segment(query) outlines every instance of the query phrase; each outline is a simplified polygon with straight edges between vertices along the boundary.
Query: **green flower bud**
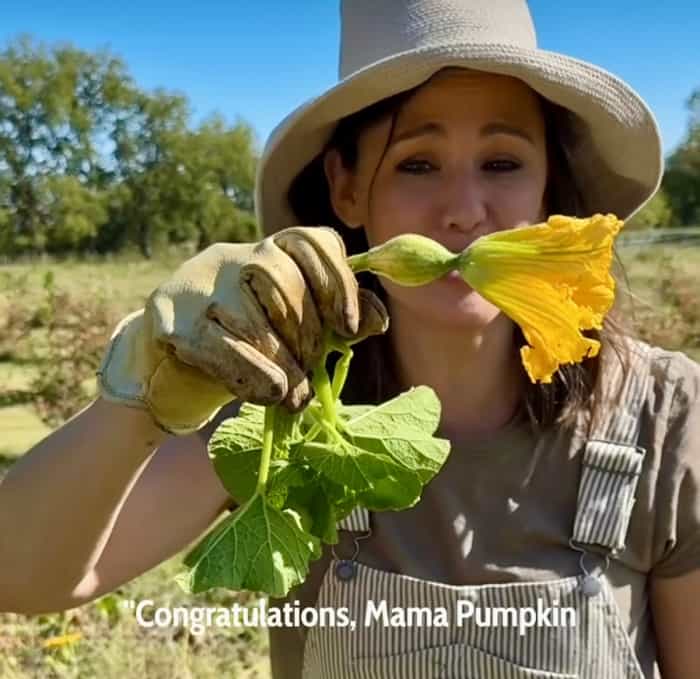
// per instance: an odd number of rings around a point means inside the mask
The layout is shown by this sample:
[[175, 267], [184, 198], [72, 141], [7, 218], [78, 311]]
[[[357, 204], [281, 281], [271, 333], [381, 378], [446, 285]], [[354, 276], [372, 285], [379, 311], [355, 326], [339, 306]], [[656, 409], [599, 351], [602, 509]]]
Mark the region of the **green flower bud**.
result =
[[372, 248], [367, 252], [352, 256], [347, 260], [353, 272], [369, 271], [389, 279], [403, 286], [420, 286], [431, 282], [451, 271], [454, 267], [458, 256], [430, 238], [416, 234], [403, 234]]

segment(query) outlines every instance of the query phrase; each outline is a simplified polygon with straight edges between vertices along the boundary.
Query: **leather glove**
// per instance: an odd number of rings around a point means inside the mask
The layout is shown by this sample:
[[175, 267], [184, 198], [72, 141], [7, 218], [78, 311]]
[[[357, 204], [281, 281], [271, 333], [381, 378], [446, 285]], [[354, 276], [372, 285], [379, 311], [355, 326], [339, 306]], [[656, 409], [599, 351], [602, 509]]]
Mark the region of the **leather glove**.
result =
[[329, 327], [343, 337], [359, 339], [386, 331], [389, 317], [380, 299], [368, 290], [361, 289], [347, 263], [344, 242], [330, 227], [289, 227], [257, 243], [216, 243], [182, 264], [172, 277], [152, 292], [143, 308], [125, 317], [115, 328], [97, 374], [101, 395], [108, 400], [149, 410], [156, 424], [167, 432], [179, 435], [194, 432], [212, 419], [221, 407], [235, 398], [263, 405], [282, 403], [293, 413], [303, 408], [313, 395], [307, 376], [322, 353], [324, 328]]

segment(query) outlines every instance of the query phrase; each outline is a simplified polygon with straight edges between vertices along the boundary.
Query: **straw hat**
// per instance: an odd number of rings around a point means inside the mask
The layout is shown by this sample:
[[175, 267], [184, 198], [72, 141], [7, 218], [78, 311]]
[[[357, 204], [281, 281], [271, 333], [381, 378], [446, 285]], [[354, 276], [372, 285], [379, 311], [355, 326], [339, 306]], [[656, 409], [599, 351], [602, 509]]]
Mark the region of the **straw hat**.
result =
[[612, 212], [625, 220], [640, 208], [657, 190], [663, 171], [661, 140], [655, 118], [643, 100], [631, 87], [607, 71], [586, 62], [538, 48], [532, 20], [526, 0], [341, 0], [341, 30], [339, 83], [294, 110], [271, 133], [259, 164], [256, 185], [256, 214], [264, 232], [268, 234], [298, 222], [287, 201], [287, 193], [295, 176], [321, 152], [340, 119], [380, 100], [421, 84], [441, 68], [455, 66], [508, 75], [522, 80], [542, 96], [572, 112], [566, 151], [588, 214]]

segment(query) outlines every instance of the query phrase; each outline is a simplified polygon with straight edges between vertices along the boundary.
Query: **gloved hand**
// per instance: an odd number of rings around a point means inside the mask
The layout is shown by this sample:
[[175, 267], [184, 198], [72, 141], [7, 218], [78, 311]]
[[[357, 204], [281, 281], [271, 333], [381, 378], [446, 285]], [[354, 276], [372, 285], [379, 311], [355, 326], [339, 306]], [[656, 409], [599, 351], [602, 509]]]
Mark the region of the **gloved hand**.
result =
[[371, 292], [360, 288], [346, 261], [345, 246], [338, 233], [327, 227], [290, 227], [256, 243], [216, 243], [182, 264], [172, 277], [153, 291], [143, 308], [123, 318], [114, 331], [97, 374], [101, 395], [108, 400], [149, 410], [156, 424], [169, 433], [184, 434], [196, 431], [212, 419], [221, 407], [235, 398], [263, 405], [282, 403], [292, 412], [302, 409], [313, 395], [307, 375], [323, 351], [323, 329], [328, 326], [344, 337], [359, 339], [386, 331], [389, 316], [382, 302]]

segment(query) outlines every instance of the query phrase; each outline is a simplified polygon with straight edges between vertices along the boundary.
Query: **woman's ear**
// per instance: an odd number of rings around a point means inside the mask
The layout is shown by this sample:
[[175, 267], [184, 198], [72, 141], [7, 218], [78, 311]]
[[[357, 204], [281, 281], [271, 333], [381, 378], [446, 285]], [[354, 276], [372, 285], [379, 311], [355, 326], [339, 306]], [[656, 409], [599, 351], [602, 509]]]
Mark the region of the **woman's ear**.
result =
[[344, 166], [339, 152], [335, 149], [331, 149], [326, 152], [323, 160], [324, 170], [328, 183], [331, 204], [337, 216], [350, 228], [357, 228], [363, 225], [362, 211], [358, 198], [355, 173]]

